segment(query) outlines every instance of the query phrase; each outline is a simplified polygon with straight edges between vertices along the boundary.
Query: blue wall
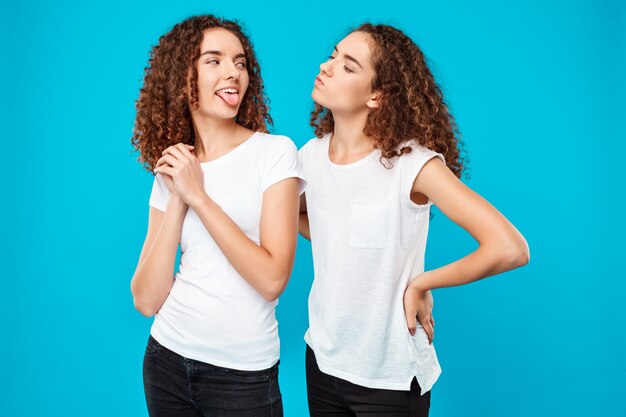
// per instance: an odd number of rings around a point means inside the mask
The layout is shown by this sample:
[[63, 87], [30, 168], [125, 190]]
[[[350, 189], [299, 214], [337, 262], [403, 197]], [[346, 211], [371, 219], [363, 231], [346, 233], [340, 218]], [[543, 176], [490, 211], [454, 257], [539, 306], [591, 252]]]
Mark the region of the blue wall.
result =
[[[313, 135], [308, 125], [311, 89], [318, 66], [348, 29], [366, 19], [398, 25], [414, 38], [433, 62], [433, 69], [463, 133], [469, 155], [471, 178], [465, 182], [499, 208], [527, 238], [532, 252], [529, 266], [466, 286], [435, 290], [436, 345], [443, 372], [433, 391], [431, 416], [625, 416], [626, 367], [624, 241], [624, 188], [622, 183], [626, 136], [622, 127], [626, 110], [626, 6], [611, 1], [497, 2], [388, 2], [354, 1], [347, 4], [317, 3], [295, 9], [294, 3], [236, 2], [152, 2], [2, 2], [0, 9], [1, 211], [0, 336], [0, 416], [147, 416], [140, 373], [143, 353], [151, 322], [134, 310], [129, 285], [147, 229], [148, 199], [152, 178], [129, 152], [134, 108], [150, 46], [175, 23], [192, 14], [209, 12], [241, 20], [250, 32], [261, 61], [277, 133], [289, 135], [300, 147]], [[312, 278], [310, 244], [300, 239], [293, 277], [277, 308], [282, 342], [281, 381], [286, 416], [306, 416], [303, 333], [307, 327], [306, 301]], [[435, 268], [465, 255], [477, 246], [470, 236], [435, 209], [427, 251], [427, 268]]]

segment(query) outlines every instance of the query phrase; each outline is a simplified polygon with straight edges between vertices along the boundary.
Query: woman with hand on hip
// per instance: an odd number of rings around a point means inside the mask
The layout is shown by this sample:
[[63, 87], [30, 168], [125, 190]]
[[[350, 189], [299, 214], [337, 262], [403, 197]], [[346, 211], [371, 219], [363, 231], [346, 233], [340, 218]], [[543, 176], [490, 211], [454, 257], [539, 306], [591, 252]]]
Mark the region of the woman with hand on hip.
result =
[[[312, 242], [315, 276], [309, 298], [309, 328], [305, 336], [307, 344], [306, 365], [309, 408], [311, 416], [428, 416], [431, 390], [441, 371], [432, 342], [434, 330], [432, 289], [462, 285], [524, 265], [530, 260], [526, 240], [500, 212], [459, 180], [463, 169], [456, 126], [419, 47], [401, 31], [391, 26], [364, 23], [339, 42], [326, 62], [322, 63], [311, 95], [317, 105], [310, 119], [317, 135], [300, 149], [299, 156], [307, 191], [301, 198], [300, 233]], [[424, 272], [424, 258], [430, 210], [432, 204], [472, 235], [480, 244], [477, 250], [450, 264]]]
[[[150, 209], [147, 234], [131, 284], [135, 306], [143, 315], [155, 317], [144, 358], [144, 387], [150, 416], [282, 416], [282, 401], [278, 383], [279, 343], [275, 313], [277, 298], [285, 288], [293, 265], [297, 236], [299, 195], [305, 183], [298, 179], [297, 149], [289, 137], [267, 134], [267, 124], [271, 122], [258, 63], [251, 42], [236, 22], [207, 15], [188, 18], [161, 37], [152, 52], [137, 105], [137, 116], [132, 144], [140, 151], [140, 161], [156, 173], [149, 201]], [[172, 275], [179, 242], [181, 249], [179, 271]]]

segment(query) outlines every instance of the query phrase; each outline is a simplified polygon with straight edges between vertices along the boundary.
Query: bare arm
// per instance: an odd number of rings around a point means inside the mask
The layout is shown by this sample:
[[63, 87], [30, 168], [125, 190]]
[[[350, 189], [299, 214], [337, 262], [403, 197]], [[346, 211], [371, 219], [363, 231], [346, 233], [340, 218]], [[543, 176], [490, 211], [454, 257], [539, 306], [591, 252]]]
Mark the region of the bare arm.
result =
[[131, 282], [131, 287], [135, 308], [147, 317], [153, 316], [162, 306], [170, 291], [173, 281], [173, 273], [177, 250], [180, 240], [182, 225], [188, 206], [177, 196], [173, 195], [169, 198], [166, 213], [162, 212], [156, 208], [150, 207], [148, 230], [136, 269]]
[[304, 192], [300, 198], [300, 203], [299, 224], [298, 231], [304, 238], [310, 241], [311, 240], [310, 235], [309, 222], [306, 203], [306, 197]]
[[271, 186], [264, 192], [260, 228], [260, 245], [249, 239], [237, 225], [206, 193], [196, 202], [194, 201], [192, 206], [204, 225], [226, 257], [240, 275], [268, 301], [273, 301], [283, 292], [290, 276], [295, 256], [298, 225], [298, 178], [288, 178]]
[[415, 334], [417, 322], [421, 324], [431, 344], [434, 336], [434, 319], [432, 315], [433, 301], [431, 289], [462, 285], [524, 265], [529, 262], [529, 250], [526, 240], [503, 215], [484, 199], [460, 181], [439, 158], [431, 158], [422, 168], [414, 182], [411, 192], [411, 199], [418, 204], [425, 204], [429, 197], [435, 205], [454, 222], [470, 233], [479, 243], [479, 248], [465, 257], [439, 268], [422, 273], [408, 285], [404, 297], [404, 305], [408, 328], [411, 334]]
[[182, 199], [192, 207], [222, 252], [237, 272], [268, 301], [273, 301], [280, 295], [286, 286], [292, 270], [297, 240], [299, 203], [299, 183], [297, 178], [291, 177], [275, 183], [264, 191], [263, 196], [260, 226], [260, 240], [259, 244], [251, 240], [207, 194], [203, 184], [204, 174], [197, 158], [184, 144], [180, 143], [165, 149], [154, 171], [171, 177]]
[[492, 205], [464, 184], [437, 158], [432, 158], [424, 166], [413, 184], [412, 192], [429, 197], [436, 206], [454, 222], [470, 233], [478, 241], [479, 246], [475, 251], [460, 259], [442, 267], [426, 272], [411, 284], [423, 290], [462, 285], [525, 265], [529, 262], [529, 250], [527, 242], [517, 229]]

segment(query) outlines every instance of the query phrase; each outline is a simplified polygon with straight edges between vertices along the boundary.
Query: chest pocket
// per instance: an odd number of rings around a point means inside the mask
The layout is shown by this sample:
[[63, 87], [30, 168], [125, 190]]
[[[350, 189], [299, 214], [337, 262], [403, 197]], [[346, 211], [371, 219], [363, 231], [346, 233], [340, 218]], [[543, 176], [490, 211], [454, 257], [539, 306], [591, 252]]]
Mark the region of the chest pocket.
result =
[[367, 205], [358, 204], [353, 206], [350, 221], [350, 246], [364, 248], [383, 248], [386, 246], [388, 233], [388, 206], [386, 202], [381, 204]]

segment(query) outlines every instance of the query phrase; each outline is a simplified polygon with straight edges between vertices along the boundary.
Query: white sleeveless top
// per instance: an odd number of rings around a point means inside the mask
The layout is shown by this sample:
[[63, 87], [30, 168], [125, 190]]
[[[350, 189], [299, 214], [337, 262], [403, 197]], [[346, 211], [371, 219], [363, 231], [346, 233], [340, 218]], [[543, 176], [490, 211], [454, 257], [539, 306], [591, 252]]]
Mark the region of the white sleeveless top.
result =
[[364, 158], [349, 164], [341, 165], [331, 162], [328, 156], [330, 133], [321, 138], [313, 138], [298, 151], [302, 177], [307, 181], [306, 198], [314, 265], [314, 279], [309, 298], [309, 326], [304, 340], [314, 350], [320, 371], [365, 387], [408, 391], [413, 377], [417, 378], [423, 394], [431, 389], [441, 372], [434, 346], [429, 344], [425, 331], [419, 324], [414, 337], [409, 333], [403, 306], [403, 296], [408, 283], [424, 270], [424, 258], [431, 202], [419, 206], [410, 200], [412, 184], [423, 165], [433, 156], [444, 160], [443, 155], [417, 144], [409, 144], [413, 149], [410, 153], [391, 160], [392, 168], [387, 170], [380, 162], [380, 150], [375, 150]]

